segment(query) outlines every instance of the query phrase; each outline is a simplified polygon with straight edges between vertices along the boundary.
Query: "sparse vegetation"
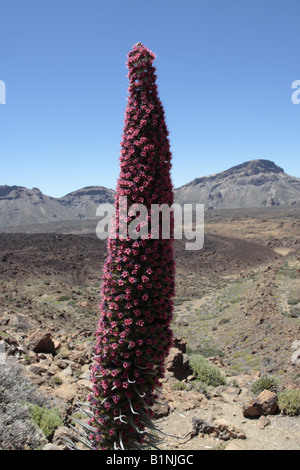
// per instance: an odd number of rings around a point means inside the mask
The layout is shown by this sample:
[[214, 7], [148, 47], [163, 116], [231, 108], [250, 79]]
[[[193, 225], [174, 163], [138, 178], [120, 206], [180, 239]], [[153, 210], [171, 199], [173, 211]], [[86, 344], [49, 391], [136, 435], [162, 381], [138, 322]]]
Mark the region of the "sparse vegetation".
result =
[[279, 382], [277, 378], [273, 376], [269, 375], [267, 375], [260, 378], [253, 383], [251, 387], [251, 391], [255, 394], [253, 395], [259, 395], [262, 391], [267, 390], [277, 393], [279, 389]]
[[281, 268], [279, 271], [279, 275], [280, 274], [291, 279], [298, 279], [299, 275], [298, 271], [297, 273], [297, 268], [293, 266], [290, 266], [288, 262], [286, 262]]
[[31, 418], [36, 425], [42, 430], [47, 439], [52, 439], [54, 432], [58, 427], [63, 426], [63, 422], [59, 410], [56, 408], [52, 408], [50, 409], [41, 407], [37, 405], [31, 405], [29, 408]]
[[71, 296], [67, 295], [63, 295], [59, 297], [58, 300], [60, 302], [67, 301], [71, 299]]
[[63, 345], [58, 351], [58, 357], [62, 358], [63, 359], [68, 359], [70, 356], [70, 352], [67, 346], [65, 345]]
[[221, 373], [220, 369], [212, 364], [203, 356], [194, 354], [190, 358], [190, 364], [197, 379], [209, 386], [217, 386], [226, 384], [226, 380], [225, 376]]
[[231, 318], [224, 318], [220, 320], [218, 324], [221, 325], [223, 325], [230, 322], [231, 320]]
[[61, 378], [57, 376], [54, 376], [52, 379], [53, 383], [58, 386], [59, 384], [60, 386], [63, 382]]
[[223, 351], [219, 349], [212, 347], [202, 347], [195, 349], [193, 349], [188, 346], [187, 346], [186, 350], [187, 354], [191, 355], [196, 354], [203, 356], [207, 358], [215, 356], [220, 357], [225, 357], [225, 355]]
[[25, 364], [30, 364], [31, 360], [30, 356], [27, 354], [24, 356], [24, 360]]
[[203, 394], [208, 398], [210, 398], [209, 390], [207, 384], [199, 380], [192, 380], [194, 381], [186, 382], [176, 382], [173, 386], [173, 390], [183, 390], [188, 391], [193, 390]]
[[291, 416], [296, 416], [300, 414], [300, 390], [285, 390], [279, 393], [278, 394], [278, 404], [279, 408], [283, 414]]

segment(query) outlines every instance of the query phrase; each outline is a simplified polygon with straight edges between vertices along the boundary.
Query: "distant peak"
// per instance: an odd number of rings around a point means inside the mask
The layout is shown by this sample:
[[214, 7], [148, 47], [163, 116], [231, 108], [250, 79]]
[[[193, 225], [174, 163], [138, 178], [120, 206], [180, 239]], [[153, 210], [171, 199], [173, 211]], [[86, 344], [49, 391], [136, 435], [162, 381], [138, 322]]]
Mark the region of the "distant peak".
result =
[[64, 196], [65, 197], [75, 196], [90, 195], [95, 195], [104, 192], [112, 192], [113, 190], [105, 187], [99, 186], [88, 186], [83, 188], [82, 188], [69, 193]]
[[263, 159], [254, 159], [232, 167], [222, 172], [198, 178], [188, 183], [184, 186], [193, 186], [197, 184], [204, 183], [210, 181], [217, 181], [222, 180], [228, 178], [251, 177], [259, 174], [263, 174], [267, 175], [271, 173], [275, 174], [284, 173], [284, 170], [273, 162], [269, 160]]
[[253, 172], [253, 173], [258, 172], [262, 172], [264, 171], [278, 173], [284, 172], [284, 169], [278, 166], [273, 162], [269, 160], [263, 159], [257, 159], [245, 162], [240, 165], [231, 168], [231, 170], [247, 169]]

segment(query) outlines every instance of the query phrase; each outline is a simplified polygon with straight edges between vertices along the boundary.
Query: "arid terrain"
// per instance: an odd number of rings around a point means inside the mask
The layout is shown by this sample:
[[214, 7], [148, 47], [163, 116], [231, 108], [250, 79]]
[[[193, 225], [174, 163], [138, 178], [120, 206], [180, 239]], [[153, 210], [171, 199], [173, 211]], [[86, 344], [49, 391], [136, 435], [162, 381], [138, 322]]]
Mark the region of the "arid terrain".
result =
[[[183, 346], [172, 351], [162, 389], [162, 400], [165, 404], [157, 407], [157, 424], [168, 434], [162, 448], [203, 450], [208, 449], [300, 449], [300, 418], [275, 414], [255, 419], [243, 416], [243, 407], [252, 399], [251, 384], [261, 376], [272, 375], [278, 380], [281, 389], [300, 389], [300, 282], [300, 206], [205, 211], [205, 244], [201, 251], [186, 251], [184, 240], [175, 241], [176, 273], [176, 292], [173, 327], [175, 336]], [[86, 397], [89, 385], [88, 379], [100, 299], [101, 272], [106, 253], [106, 243], [95, 236], [96, 221], [81, 222], [78, 230], [64, 228], [61, 233], [0, 233], [0, 339], [5, 346], [7, 363], [14, 358], [40, 393], [51, 400], [51, 406], [59, 407], [65, 427], [69, 425], [76, 399]], [[189, 390], [184, 384], [193, 383], [193, 373], [184, 373], [188, 368], [189, 357], [195, 353], [203, 355], [219, 367], [226, 378], [226, 385], [210, 388], [208, 392]], [[18, 440], [13, 431], [14, 420], [1, 419], [0, 413], [0, 448], [18, 448]], [[56, 446], [63, 449], [62, 438], [65, 428], [61, 425], [53, 436], [46, 441], [41, 438], [38, 447]], [[191, 433], [193, 416], [211, 428], [202, 425]]]

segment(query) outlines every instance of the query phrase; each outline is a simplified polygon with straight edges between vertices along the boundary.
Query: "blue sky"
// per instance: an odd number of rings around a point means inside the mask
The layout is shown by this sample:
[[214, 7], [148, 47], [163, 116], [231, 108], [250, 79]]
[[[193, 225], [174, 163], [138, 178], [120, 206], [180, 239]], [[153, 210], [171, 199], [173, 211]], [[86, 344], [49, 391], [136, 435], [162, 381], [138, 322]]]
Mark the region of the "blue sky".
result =
[[149, 2], [141, 0], [1, 0], [0, 5], [0, 79], [6, 83], [6, 105], [0, 105], [0, 132], [1, 184], [38, 187], [46, 194], [57, 197], [85, 186], [98, 185], [114, 188], [119, 174], [119, 156], [128, 88], [126, 62], [127, 53], [135, 42], [142, 42], [158, 55], [156, 60], [159, 94], [165, 109], [173, 157], [173, 185], [178, 187], [198, 177], [218, 172], [251, 159], [262, 158], [272, 160], [290, 174], [300, 178], [300, 106], [292, 103], [292, 82], [300, 79], [299, 58], [299, 33], [300, 0], [184, 0], [153, 0]]

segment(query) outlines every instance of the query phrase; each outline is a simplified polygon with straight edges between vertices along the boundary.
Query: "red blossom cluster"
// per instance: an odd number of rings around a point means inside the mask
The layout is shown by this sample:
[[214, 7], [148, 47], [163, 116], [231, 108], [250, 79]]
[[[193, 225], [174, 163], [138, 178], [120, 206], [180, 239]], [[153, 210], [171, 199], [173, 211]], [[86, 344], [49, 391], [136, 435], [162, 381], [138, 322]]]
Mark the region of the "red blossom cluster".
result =
[[138, 202], [149, 208], [149, 221], [151, 214], [151, 204], [167, 204], [171, 206], [173, 202], [173, 189], [170, 176], [171, 156], [163, 107], [158, 96], [154, 62], [155, 54], [138, 42], [128, 54], [129, 78], [130, 82], [120, 160], [120, 171], [115, 202], [117, 239], [108, 239], [108, 254], [104, 268], [102, 291], [102, 299], [92, 375], [93, 391], [89, 398], [91, 412], [89, 440], [94, 449], [135, 449], [142, 445], [148, 446], [154, 443], [153, 437], [149, 431], [153, 414], [152, 410], [160, 380], [164, 375], [164, 362], [172, 343], [172, 334], [170, 323], [172, 319], [174, 288], [174, 271], [173, 240], [155, 239], [145, 236], [133, 240], [128, 237], [118, 237], [120, 225], [133, 219], [128, 215], [122, 220], [121, 197], [127, 196], [128, 207]]

